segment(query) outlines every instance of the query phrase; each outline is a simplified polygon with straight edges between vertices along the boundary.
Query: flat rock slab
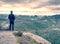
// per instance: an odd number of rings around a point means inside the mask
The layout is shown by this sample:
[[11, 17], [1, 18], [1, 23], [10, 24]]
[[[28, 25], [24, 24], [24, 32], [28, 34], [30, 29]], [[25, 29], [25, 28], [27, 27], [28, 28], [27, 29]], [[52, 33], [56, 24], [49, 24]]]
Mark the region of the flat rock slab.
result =
[[50, 42], [43, 38], [39, 36], [29, 32], [24, 32], [23, 34], [32, 38], [38, 42], [38, 43], [43, 44], [52, 44]]
[[16, 39], [14, 35], [13, 36], [12, 32], [8, 31], [1, 31], [0, 34], [0, 44], [16, 44]]

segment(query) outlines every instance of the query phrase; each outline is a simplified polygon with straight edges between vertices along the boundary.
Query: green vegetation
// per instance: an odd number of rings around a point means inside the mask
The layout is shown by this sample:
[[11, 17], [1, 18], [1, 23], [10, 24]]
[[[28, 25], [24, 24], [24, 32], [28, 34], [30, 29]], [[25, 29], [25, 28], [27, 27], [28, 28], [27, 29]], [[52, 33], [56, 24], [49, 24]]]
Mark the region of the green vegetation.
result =
[[[24, 31], [28, 31], [38, 35], [41, 36], [49, 41], [53, 44], [60, 44], [60, 15], [48, 16], [26, 16], [18, 15], [20, 16], [16, 16], [15, 25], [15, 30], [16, 30], [20, 31], [18, 30]], [[1, 17], [1, 15], [0, 16], [1, 19], [0, 20], [1, 23], [0, 24], [2, 24], [2, 21], [4, 24], [4, 22], [8, 23], [7, 19], [4, 19], [8, 16], [6, 15], [7, 16], [3, 15], [2, 15], [4, 17]], [[4, 26], [4, 25], [3, 24], [3, 26]], [[19, 34], [18, 33], [18, 35], [19, 35]], [[32, 44], [32, 43], [31, 42], [31, 44]]]

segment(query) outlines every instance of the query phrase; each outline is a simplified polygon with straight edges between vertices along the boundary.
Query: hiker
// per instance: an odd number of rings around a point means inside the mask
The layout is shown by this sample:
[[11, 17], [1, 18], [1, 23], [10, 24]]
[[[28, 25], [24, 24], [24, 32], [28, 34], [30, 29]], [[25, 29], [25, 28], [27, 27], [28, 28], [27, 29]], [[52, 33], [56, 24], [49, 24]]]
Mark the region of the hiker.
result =
[[15, 17], [12, 10], [11, 12], [10, 10], [10, 13], [8, 17], [10, 25], [9, 26], [9, 30], [15, 31], [14, 30], [14, 23]]

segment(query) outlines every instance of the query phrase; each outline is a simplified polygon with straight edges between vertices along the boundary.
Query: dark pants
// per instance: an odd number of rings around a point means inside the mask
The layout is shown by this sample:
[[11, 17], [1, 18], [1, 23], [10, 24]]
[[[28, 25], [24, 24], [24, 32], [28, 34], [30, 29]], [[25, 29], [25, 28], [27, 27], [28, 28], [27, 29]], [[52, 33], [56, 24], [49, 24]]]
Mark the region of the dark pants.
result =
[[14, 22], [10, 22], [9, 30], [14, 31]]

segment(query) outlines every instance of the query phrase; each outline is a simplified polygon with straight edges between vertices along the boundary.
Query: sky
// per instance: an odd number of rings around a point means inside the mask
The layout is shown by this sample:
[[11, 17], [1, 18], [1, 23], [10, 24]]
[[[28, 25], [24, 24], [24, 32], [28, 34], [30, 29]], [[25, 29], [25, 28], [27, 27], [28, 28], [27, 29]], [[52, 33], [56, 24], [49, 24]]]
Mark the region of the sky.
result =
[[19, 14], [24, 15], [50, 15], [59, 14], [60, 12], [60, 0], [0, 0], [0, 14], [9, 14], [10, 11], [13, 10], [14, 14], [19, 15]]

